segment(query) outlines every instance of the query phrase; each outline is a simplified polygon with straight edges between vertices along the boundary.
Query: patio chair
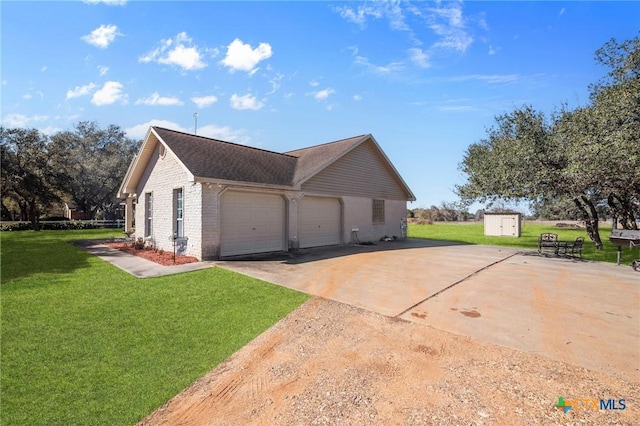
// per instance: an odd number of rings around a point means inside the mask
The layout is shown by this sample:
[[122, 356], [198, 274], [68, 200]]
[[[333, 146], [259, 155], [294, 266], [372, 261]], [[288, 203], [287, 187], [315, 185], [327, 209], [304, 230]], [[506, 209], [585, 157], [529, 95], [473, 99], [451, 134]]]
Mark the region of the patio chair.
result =
[[576, 257], [576, 254], [580, 259], [582, 256], [582, 249], [584, 241], [584, 237], [577, 237], [575, 241], [572, 243], [568, 243], [567, 246], [567, 252], [570, 253], [571, 258], [572, 257]]

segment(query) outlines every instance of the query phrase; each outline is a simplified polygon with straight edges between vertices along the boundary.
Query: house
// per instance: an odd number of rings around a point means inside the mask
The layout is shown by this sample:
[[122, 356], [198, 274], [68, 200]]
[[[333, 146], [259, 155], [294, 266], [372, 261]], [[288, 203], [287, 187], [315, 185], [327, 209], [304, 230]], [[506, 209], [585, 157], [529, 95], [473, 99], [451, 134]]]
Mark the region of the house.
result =
[[135, 238], [144, 238], [150, 245], [171, 251], [176, 243], [178, 252], [203, 260], [258, 253], [295, 250], [312, 247], [346, 244], [355, 241], [376, 241], [385, 236], [401, 236], [403, 225], [406, 221], [406, 202], [415, 200], [414, 195], [371, 135], [363, 135], [284, 153], [279, 153], [151, 126], [138, 153], [132, 161], [119, 190], [119, 197], [125, 200], [125, 231], [131, 231], [135, 219]]
[[64, 217], [70, 220], [85, 220], [89, 218], [89, 215], [83, 211], [79, 210], [75, 204], [69, 203], [64, 203], [63, 214]]

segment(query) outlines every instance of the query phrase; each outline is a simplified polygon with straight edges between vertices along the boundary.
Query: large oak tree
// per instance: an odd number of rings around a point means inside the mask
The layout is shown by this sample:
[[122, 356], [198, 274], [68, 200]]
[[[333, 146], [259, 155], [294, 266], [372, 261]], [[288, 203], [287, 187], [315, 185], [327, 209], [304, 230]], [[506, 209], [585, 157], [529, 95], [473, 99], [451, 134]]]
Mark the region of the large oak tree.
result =
[[591, 95], [589, 105], [571, 110], [564, 106], [549, 118], [528, 105], [497, 117], [495, 125], [488, 130], [486, 138], [469, 146], [460, 167], [468, 177], [467, 183], [456, 188], [462, 199], [485, 202], [502, 199], [522, 201], [526, 200], [539, 205], [563, 199], [572, 200], [585, 222], [588, 234], [598, 249], [602, 246], [598, 225], [598, 206], [608, 205], [610, 214], [618, 219], [623, 228], [638, 229], [636, 218], [640, 216], [640, 37], [619, 44], [613, 39], [596, 52], [596, 60], [611, 69], [605, 77], [590, 87]]

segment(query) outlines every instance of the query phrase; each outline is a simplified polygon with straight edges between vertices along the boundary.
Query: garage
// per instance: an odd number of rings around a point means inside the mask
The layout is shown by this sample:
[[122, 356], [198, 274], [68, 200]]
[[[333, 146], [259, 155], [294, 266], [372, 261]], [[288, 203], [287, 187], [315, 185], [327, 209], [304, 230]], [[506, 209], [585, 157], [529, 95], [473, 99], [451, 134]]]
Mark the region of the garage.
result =
[[230, 191], [223, 194], [221, 200], [221, 239], [220, 256], [228, 256], [279, 251], [285, 251], [285, 202], [282, 196], [272, 194], [237, 192]]
[[341, 206], [339, 200], [334, 198], [312, 197], [305, 196], [300, 203], [299, 220], [300, 248], [316, 247], [321, 246], [336, 245], [340, 244], [341, 224]]

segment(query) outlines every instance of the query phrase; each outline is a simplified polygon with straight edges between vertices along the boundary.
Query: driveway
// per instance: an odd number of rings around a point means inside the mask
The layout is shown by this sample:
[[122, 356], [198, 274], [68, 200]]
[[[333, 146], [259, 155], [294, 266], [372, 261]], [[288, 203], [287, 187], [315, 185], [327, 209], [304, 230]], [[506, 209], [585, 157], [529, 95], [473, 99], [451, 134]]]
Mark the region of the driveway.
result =
[[540, 355], [640, 383], [640, 274], [627, 267], [584, 261], [540, 257], [534, 252], [519, 252], [511, 248], [472, 245], [408, 239], [369, 246], [345, 246], [305, 250], [301, 254], [216, 262], [218, 266], [317, 296], [341, 302], [391, 317], [396, 317], [462, 335]]

